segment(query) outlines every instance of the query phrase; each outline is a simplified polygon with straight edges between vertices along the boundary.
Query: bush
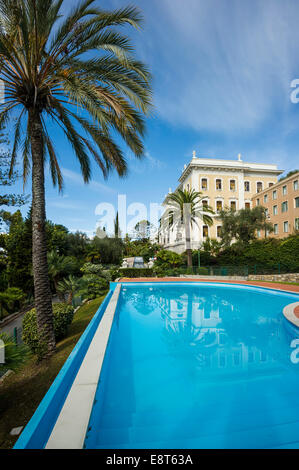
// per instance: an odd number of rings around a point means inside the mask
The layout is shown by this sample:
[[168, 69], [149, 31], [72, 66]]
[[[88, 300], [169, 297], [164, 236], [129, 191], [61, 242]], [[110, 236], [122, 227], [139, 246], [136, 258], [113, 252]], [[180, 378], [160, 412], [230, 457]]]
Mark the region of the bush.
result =
[[81, 292], [86, 299], [90, 300], [103, 295], [106, 294], [109, 289], [109, 283], [108, 279], [103, 277], [99, 277], [96, 275], [86, 275], [82, 277], [82, 282], [83, 288], [82, 286]]
[[[53, 304], [53, 319], [55, 339], [58, 340], [63, 338], [67, 335], [67, 331], [68, 327], [72, 322], [74, 313], [74, 308], [71, 306], [64, 303]], [[23, 321], [23, 331], [22, 338], [24, 342], [34, 353], [38, 353], [41, 343], [41, 338], [39, 338], [37, 327], [36, 312], [35, 308], [25, 314]]]
[[149, 268], [120, 268], [119, 271], [119, 276], [122, 277], [134, 278], [141, 277], [153, 277], [154, 275], [154, 273], [153, 269]]

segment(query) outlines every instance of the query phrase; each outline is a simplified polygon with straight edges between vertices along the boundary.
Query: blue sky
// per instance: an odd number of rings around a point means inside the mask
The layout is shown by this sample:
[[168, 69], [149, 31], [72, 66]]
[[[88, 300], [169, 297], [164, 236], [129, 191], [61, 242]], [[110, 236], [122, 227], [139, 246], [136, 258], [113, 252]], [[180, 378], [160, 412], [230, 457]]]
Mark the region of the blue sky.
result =
[[[60, 135], [57, 139], [58, 152], [65, 179], [65, 188], [62, 196], [53, 188], [47, 172], [47, 217], [54, 222], [66, 225], [71, 231], [80, 230], [92, 236], [99, 218], [95, 213], [96, 206], [103, 201], [117, 205], [117, 194], [126, 194], [128, 203], [141, 202], [149, 206], [150, 202], [160, 203], [169, 188], [174, 189], [184, 164], [190, 160], [193, 148], [198, 152], [196, 156], [235, 159], [240, 152], [244, 161], [274, 163], [286, 171], [299, 167], [299, 105], [290, 101], [291, 81], [299, 77], [299, 27], [299, 2], [294, 0], [141, 0], [132, 2], [141, 8], [145, 19], [142, 32], [131, 32], [131, 37], [135, 45], [138, 57], [150, 66], [154, 79], [153, 85], [155, 109], [153, 115], [147, 122], [147, 133], [145, 141], [146, 157], [143, 161], [136, 161], [129, 152], [125, 152], [129, 163], [129, 175], [124, 179], [120, 179], [113, 173], [106, 182], [95, 166], [91, 184], [84, 185], [71, 149]], [[99, 0], [98, 4], [107, 9], [126, 6], [127, 0]], [[66, 0], [64, 9], [68, 8], [74, 1]], [[30, 194], [30, 180], [24, 192]], [[17, 190], [23, 187], [20, 181]], [[26, 214], [27, 206], [21, 210]]]

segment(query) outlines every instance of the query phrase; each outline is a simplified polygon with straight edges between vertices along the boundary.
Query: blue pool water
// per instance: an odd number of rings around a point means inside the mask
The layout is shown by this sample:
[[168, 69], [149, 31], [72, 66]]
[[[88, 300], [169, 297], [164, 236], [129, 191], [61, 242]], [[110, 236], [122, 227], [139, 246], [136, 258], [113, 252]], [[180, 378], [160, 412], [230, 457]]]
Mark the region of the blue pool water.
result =
[[298, 300], [298, 296], [286, 293], [247, 287], [195, 284], [187, 285], [173, 284], [131, 285], [127, 284], [122, 289], [112, 329], [85, 442], [85, 448], [269, 448], [277, 447], [299, 448], [299, 365], [291, 362], [290, 355], [293, 350], [290, 345], [292, 339], [282, 314], [283, 306]]

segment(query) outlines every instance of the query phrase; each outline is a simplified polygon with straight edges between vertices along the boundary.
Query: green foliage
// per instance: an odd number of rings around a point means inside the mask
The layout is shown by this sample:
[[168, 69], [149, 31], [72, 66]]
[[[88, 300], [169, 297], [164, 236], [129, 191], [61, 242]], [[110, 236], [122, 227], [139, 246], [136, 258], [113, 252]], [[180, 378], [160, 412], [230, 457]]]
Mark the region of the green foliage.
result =
[[184, 263], [183, 257], [180, 255], [174, 252], [167, 250], [162, 250], [157, 253], [156, 257], [155, 266], [166, 268], [166, 269], [170, 267], [171, 268], [182, 266]]
[[25, 299], [26, 295], [22, 290], [18, 288], [10, 287], [5, 290], [4, 292], [0, 292], [0, 319], [1, 319], [9, 314], [13, 313], [20, 309]]
[[87, 262], [81, 267], [80, 271], [84, 274], [88, 275], [92, 274], [97, 275], [99, 276], [103, 274], [103, 266], [100, 264], [94, 264], [90, 262]]
[[57, 290], [59, 294], [60, 294], [65, 298], [66, 295], [67, 297], [67, 303], [68, 305], [72, 305], [73, 299], [75, 295], [80, 293], [81, 283], [82, 285], [81, 279], [71, 275], [67, 276], [69, 277], [63, 279], [62, 281], [58, 282]]
[[150, 277], [154, 276], [154, 274], [153, 269], [147, 268], [120, 268], [118, 272], [120, 277], [134, 278], [141, 277]]
[[109, 289], [109, 282], [107, 278], [96, 276], [98, 275], [90, 274], [88, 275], [84, 275], [82, 279], [81, 284], [80, 292], [83, 296], [85, 298], [89, 300], [94, 299], [107, 293]]
[[8, 335], [4, 333], [0, 333], [0, 340], [4, 341], [5, 353], [5, 363], [0, 365], [0, 371], [8, 369], [16, 371], [26, 362], [30, 355], [30, 350], [26, 345], [22, 344], [16, 345], [14, 339]]
[[114, 265], [120, 265], [122, 261], [123, 247], [123, 243], [121, 239], [117, 238], [111, 238], [107, 237], [103, 238], [96, 237], [92, 241], [89, 246], [89, 252], [98, 253], [100, 262], [105, 265], [113, 264]]
[[261, 206], [257, 206], [252, 209], [242, 209], [238, 211], [227, 209], [220, 212], [219, 218], [222, 223], [221, 236], [223, 246], [229, 247], [234, 239], [241, 244], [247, 244], [256, 238], [257, 230], [264, 230], [265, 232], [269, 232], [273, 231], [273, 225], [267, 221], [265, 208]]
[[156, 244], [157, 243], [152, 243], [148, 240], [137, 240], [131, 241], [128, 235], [125, 239], [124, 253], [124, 257], [143, 257], [144, 261], [148, 263], [149, 259], [155, 257], [156, 253], [161, 249], [160, 245]]
[[[23, 333], [22, 338], [25, 344], [31, 349], [33, 353], [39, 354], [42, 347], [42, 340], [39, 336], [37, 327], [36, 312], [35, 308], [25, 314], [23, 321]], [[57, 303], [53, 305], [53, 317], [54, 331], [56, 340], [64, 338], [67, 334], [68, 326], [72, 323], [74, 312], [74, 308], [71, 306], [64, 303]]]

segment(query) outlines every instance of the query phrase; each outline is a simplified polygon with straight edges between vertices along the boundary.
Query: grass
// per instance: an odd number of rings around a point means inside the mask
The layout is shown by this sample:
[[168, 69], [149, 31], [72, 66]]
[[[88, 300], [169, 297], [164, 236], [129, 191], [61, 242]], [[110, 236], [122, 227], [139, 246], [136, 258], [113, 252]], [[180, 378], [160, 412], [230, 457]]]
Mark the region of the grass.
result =
[[76, 313], [73, 321], [69, 328], [68, 336], [64, 339], [57, 343], [57, 349], [55, 354], [48, 360], [38, 364], [35, 357], [31, 357], [23, 367], [16, 373], [8, 377], [0, 387], [0, 449], [8, 449], [12, 448], [18, 437], [10, 436], [10, 432], [12, 428], [26, 425], [34, 413], [40, 402], [46, 393], [83, 332], [94, 315], [105, 296], [103, 296], [84, 304]]

